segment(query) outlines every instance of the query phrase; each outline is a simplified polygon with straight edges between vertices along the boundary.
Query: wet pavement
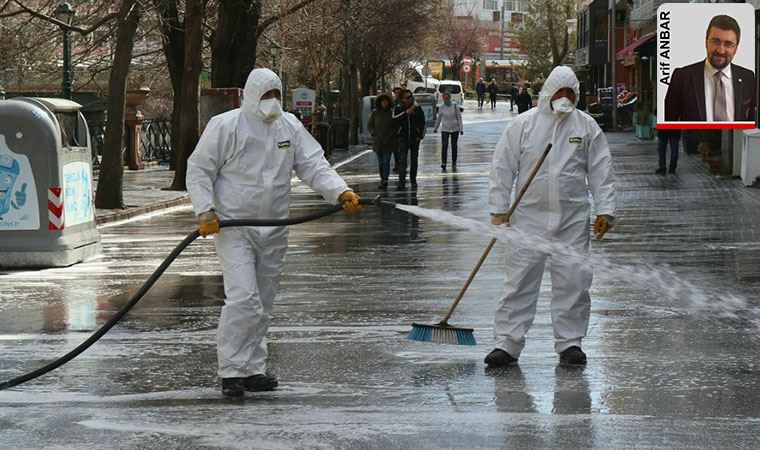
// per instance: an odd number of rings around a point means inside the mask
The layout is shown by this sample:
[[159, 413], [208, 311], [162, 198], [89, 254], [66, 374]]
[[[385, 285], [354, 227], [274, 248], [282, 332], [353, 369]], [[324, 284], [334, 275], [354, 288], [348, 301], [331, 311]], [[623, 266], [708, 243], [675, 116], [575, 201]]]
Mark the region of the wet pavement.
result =
[[[656, 142], [639, 142], [628, 133], [609, 134], [619, 185], [619, 215], [616, 228], [600, 243], [592, 243], [592, 254], [632, 268], [628, 282], [597, 275], [594, 281], [589, 335], [583, 342], [590, 361], [585, 370], [558, 367], [549, 318], [550, 281], [543, 281], [537, 316], [518, 366], [488, 372], [481, 359], [491, 350], [491, 326], [503, 276], [504, 244], [496, 245], [450, 322], [474, 328], [478, 346], [450, 346], [405, 340], [412, 322], [436, 323], [451, 303], [489, 238], [383, 206], [352, 216], [339, 213], [317, 222], [292, 227], [287, 262], [269, 334], [270, 372], [280, 379], [278, 391], [248, 395], [244, 401], [222, 400], [216, 375], [215, 330], [224, 293], [211, 240], [193, 244], [127, 318], [80, 357], [44, 377], [0, 394], [0, 447], [26, 448], [138, 448], [756, 448], [760, 432], [760, 365], [757, 361], [760, 331], [750, 319], [760, 304], [760, 190], [745, 188], [736, 180], [711, 176], [698, 158], [681, 154], [678, 176], [656, 176]], [[194, 226], [190, 209], [176, 208], [150, 218], [102, 226], [103, 256], [66, 269], [0, 273], [0, 381], [36, 368], [77, 345], [112, 314]], [[389, 198], [486, 222], [487, 177], [492, 149], [509, 117], [502, 103], [497, 111], [475, 111], [469, 103], [457, 172], [440, 172], [440, 138], [426, 137], [421, 150], [418, 192], [388, 192]], [[687, 283], [741, 297], [748, 308], [733, 319], [717, 319], [696, 310], [689, 298], [675, 301], [633, 270], [643, 264], [667, 265], [674, 274], [673, 289]], [[376, 161], [371, 153], [338, 169], [363, 196], [377, 195]], [[306, 214], [324, 203], [301, 184], [294, 189], [293, 215]]]

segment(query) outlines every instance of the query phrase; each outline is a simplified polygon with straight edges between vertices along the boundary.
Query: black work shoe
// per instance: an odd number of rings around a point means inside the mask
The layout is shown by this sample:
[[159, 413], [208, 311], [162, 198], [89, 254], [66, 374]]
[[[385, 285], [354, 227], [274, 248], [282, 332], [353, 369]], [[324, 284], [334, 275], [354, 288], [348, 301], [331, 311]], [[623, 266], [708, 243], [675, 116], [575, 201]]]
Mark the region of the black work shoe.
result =
[[500, 367], [505, 366], [512, 363], [517, 362], [517, 358], [512, 357], [509, 353], [501, 349], [496, 348], [492, 351], [485, 357], [484, 362], [488, 365], [492, 367]]
[[577, 346], [573, 346], [566, 349], [560, 353], [560, 364], [577, 365], [585, 365], [587, 362], [587, 358], [585, 353]]
[[671, 174], [675, 175], [676, 173], [676, 169], [674, 168], [670, 168], [668, 171], [669, 174]]
[[441, 166], [442, 172], [446, 172], [446, 165], [444, 164], [442, 165]]
[[665, 175], [666, 173], [666, 169], [662, 168], [658, 168], [655, 172], [655, 174], [661, 175]]
[[387, 182], [382, 182], [378, 187], [378, 189], [383, 190], [387, 190], [388, 184]]
[[403, 191], [405, 189], [405, 185], [403, 184], [399, 184], [396, 186], [396, 190], [399, 191]]
[[262, 374], [258, 374], [241, 379], [246, 391], [269, 391], [273, 390], [278, 386], [278, 382], [276, 378]]
[[222, 378], [222, 393], [225, 397], [229, 397], [238, 398], [243, 397], [245, 393], [245, 388], [243, 378], [236, 377], [232, 378]]

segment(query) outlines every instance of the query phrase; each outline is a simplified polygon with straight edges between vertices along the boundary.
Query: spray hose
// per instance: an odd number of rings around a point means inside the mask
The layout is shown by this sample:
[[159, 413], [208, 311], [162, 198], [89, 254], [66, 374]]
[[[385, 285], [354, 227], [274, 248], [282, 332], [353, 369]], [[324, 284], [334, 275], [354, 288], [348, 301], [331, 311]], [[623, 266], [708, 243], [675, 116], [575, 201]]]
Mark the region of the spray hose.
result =
[[[72, 350], [61, 357], [33, 371], [9, 380], [0, 382], [0, 390], [13, 387], [34, 379], [47, 373], [61, 366], [78, 356], [96, 342], [123, 318], [143, 297], [176, 258], [196, 239], [201, 235], [195, 230], [179, 243], [128, 302], [121, 308], [102, 326], [86, 340]], [[294, 225], [309, 222], [335, 213], [343, 209], [343, 204], [334, 205], [304, 216], [284, 219], [240, 219], [224, 220], [220, 222], [220, 228], [252, 226], [265, 227], [273, 227]], [[395, 206], [395, 203], [383, 199], [379, 196], [371, 200], [360, 199], [360, 205], [382, 205]]]

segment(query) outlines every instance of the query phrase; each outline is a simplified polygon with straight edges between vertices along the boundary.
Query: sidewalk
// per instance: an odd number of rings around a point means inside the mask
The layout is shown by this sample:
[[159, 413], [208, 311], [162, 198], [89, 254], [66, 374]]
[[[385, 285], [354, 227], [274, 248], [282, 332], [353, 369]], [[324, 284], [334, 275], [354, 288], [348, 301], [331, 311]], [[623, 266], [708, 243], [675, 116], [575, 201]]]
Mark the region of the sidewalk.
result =
[[[127, 219], [140, 215], [181, 205], [190, 204], [189, 194], [185, 191], [166, 190], [171, 185], [175, 172], [163, 166], [158, 166], [135, 171], [124, 170], [123, 194], [125, 209], [96, 209], [96, 224], [99, 225]], [[366, 145], [361, 144], [350, 147], [348, 151], [334, 151], [329, 161], [334, 165], [350, 158], [366, 149]], [[93, 177], [93, 191], [96, 191], [99, 174], [95, 173]]]
[[[618, 187], [618, 214], [621, 220], [608, 241], [636, 242], [639, 247], [648, 248], [663, 255], [667, 253], [678, 254], [678, 247], [699, 245], [706, 246], [725, 246], [735, 244], [745, 245], [760, 240], [760, 228], [753, 224], [760, 224], [760, 189], [744, 186], [740, 178], [711, 174], [707, 165], [699, 155], [680, 153], [676, 175], [655, 175], [658, 165], [657, 140], [639, 140], [631, 133], [622, 132], [614, 133], [607, 132], [615, 168]], [[647, 237], [645, 241], [641, 241], [643, 232]]]

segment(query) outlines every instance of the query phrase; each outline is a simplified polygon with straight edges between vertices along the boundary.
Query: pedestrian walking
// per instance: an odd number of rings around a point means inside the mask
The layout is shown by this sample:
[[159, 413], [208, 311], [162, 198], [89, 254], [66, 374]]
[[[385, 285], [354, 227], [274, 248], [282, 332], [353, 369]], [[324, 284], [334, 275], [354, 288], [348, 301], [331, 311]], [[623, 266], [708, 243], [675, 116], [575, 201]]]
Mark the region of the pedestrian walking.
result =
[[[394, 109], [398, 106], [402, 104], [401, 93], [402, 95], [403, 89], [397, 86], [393, 88], [393, 107]], [[398, 173], [399, 160], [398, 149], [398, 144], [396, 141], [394, 149], [392, 153], [393, 159], [393, 167], [392, 169], [393, 173]]]
[[[512, 85], [510, 89], [510, 112], [512, 112], [516, 101], [516, 97], [518, 96], [519, 92], [517, 85], [513, 82]], [[519, 107], [518, 109], [518, 114], [519, 112]]]
[[518, 108], [518, 115], [528, 110], [532, 107], [532, 96], [527, 92], [527, 87], [523, 86], [517, 96], [515, 101]]
[[[505, 222], [513, 183], [517, 177], [516, 189], [521, 189], [537, 161], [549, 143], [553, 146], [507, 225], [529, 235], [537, 235], [558, 243], [582, 255], [587, 255], [589, 247], [589, 191], [593, 197], [597, 216], [594, 225], [594, 233], [599, 240], [612, 226], [616, 203], [615, 184], [610, 152], [606, 138], [594, 119], [576, 109], [580, 83], [570, 68], [560, 65], [551, 71], [540, 93], [538, 107], [518, 116], [507, 126], [494, 152], [490, 176], [489, 205], [494, 226]], [[580, 348], [587, 331], [590, 312], [589, 290], [592, 279], [592, 272], [577, 260], [556, 252], [534, 248], [509, 246], [506, 261], [506, 276], [500, 304], [496, 309], [494, 331], [495, 348], [484, 360], [490, 366], [503, 366], [517, 361], [525, 344], [525, 336], [534, 320], [541, 281], [547, 259], [551, 262], [552, 298], [550, 306], [555, 342], [554, 347], [562, 364], [582, 365], [586, 363], [586, 355]]]
[[483, 80], [484, 79], [480, 77], [476, 85], [476, 92], [478, 104], [478, 109], [482, 109], [484, 104], [486, 92], [486, 85]]
[[458, 137], [463, 134], [463, 125], [461, 112], [458, 105], [451, 100], [451, 94], [447, 92], [443, 94], [443, 102], [439, 107], [434, 128], [434, 133], [437, 133], [439, 128], [441, 131], [442, 144], [441, 165], [442, 171], [446, 172], [448, 147], [449, 139], [451, 142], [451, 156], [452, 170], [456, 170]]
[[496, 103], [498, 91], [498, 85], [495, 79], [493, 77], [487, 86], [487, 91], [490, 95], [491, 109], [495, 109], [496, 107]]
[[373, 149], [376, 154], [378, 161], [380, 180], [379, 189], [383, 190], [387, 189], [390, 170], [390, 160], [391, 156], [396, 149], [396, 126], [392, 117], [393, 109], [393, 101], [390, 95], [386, 94], [380, 94], [376, 99], [376, 108], [370, 115], [368, 122], [368, 128], [373, 140]]
[[659, 175], [666, 175], [666, 159], [668, 143], [670, 145], [670, 164], [667, 172], [671, 174], [676, 174], [677, 164], [678, 160], [679, 144], [681, 134], [681, 130], [674, 130], [658, 129], [658, 140], [659, 168], [654, 172]]
[[398, 172], [399, 178], [397, 186], [397, 190], [401, 190], [405, 189], [405, 184], [407, 160], [410, 164], [409, 178], [412, 189], [416, 189], [417, 185], [416, 178], [417, 172], [419, 147], [421, 140], [425, 137], [426, 125], [425, 116], [422, 110], [414, 101], [411, 90], [404, 90], [401, 94], [402, 103], [398, 105], [394, 108], [393, 117], [397, 130], [397, 141], [399, 168]]
[[263, 391], [275, 389], [279, 384], [275, 377], [266, 374], [267, 347], [265, 338], [283, 266], [288, 234], [288, 227], [231, 227], [220, 230], [219, 221], [233, 219], [283, 219], [288, 217], [292, 172], [331, 203], [342, 202], [348, 213], [361, 210], [358, 197], [328, 163], [319, 144], [292, 115], [281, 113], [281, 81], [272, 70], [262, 68], [251, 71], [246, 83], [241, 107], [213, 117], [209, 122], [188, 162], [187, 185], [202, 236], [215, 235], [214, 242], [222, 269], [225, 294], [217, 335], [218, 373], [222, 380], [222, 394], [231, 397], [242, 397], [246, 391]]

